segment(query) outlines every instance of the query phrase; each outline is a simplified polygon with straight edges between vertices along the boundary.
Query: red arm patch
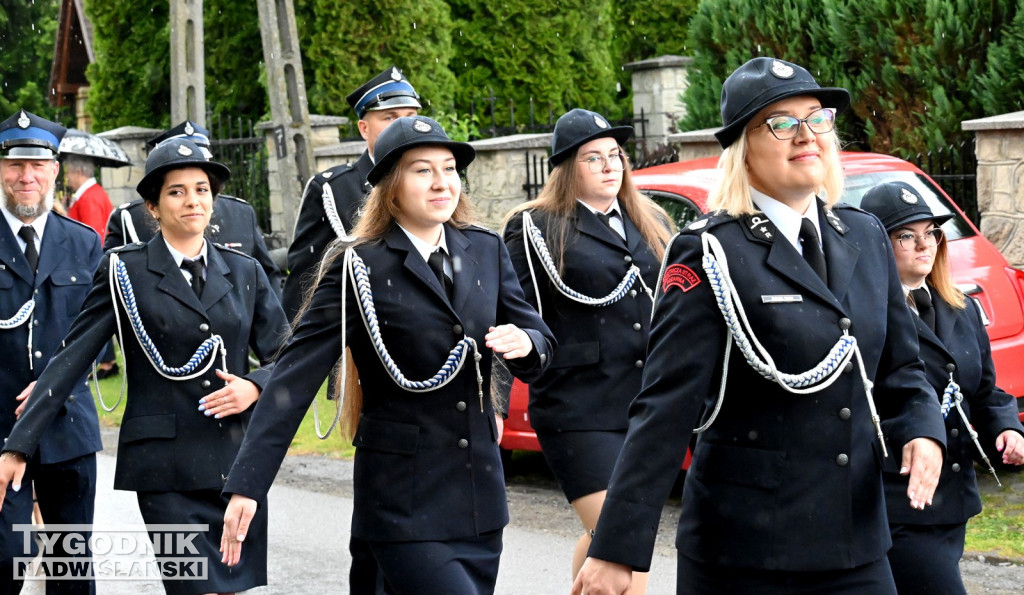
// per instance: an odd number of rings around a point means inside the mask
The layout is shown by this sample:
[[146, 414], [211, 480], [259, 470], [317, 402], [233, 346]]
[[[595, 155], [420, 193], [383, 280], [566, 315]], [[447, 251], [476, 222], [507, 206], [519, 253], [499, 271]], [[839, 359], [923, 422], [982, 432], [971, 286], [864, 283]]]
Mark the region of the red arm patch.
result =
[[687, 266], [679, 264], [675, 264], [666, 268], [662, 281], [662, 294], [667, 293], [672, 286], [679, 287], [684, 293], [692, 289], [701, 283], [701, 280], [693, 270]]

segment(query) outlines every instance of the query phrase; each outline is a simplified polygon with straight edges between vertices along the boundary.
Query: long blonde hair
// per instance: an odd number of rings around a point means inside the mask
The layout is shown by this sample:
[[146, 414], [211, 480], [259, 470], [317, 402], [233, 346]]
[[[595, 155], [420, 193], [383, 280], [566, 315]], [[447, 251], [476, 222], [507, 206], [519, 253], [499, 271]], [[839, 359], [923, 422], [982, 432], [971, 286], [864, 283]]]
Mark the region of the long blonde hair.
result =
[[[560, 272], [564, 272], [563, 266], [564, 254], [574, 228], [574, 222], [580, 188], [578, 169], [583, 166], [576, 158], [578, 148], [571, 157], [566, 159], [554, 168], [537, 198], [514, 207], [506, 216], [502, 224], [503, 227], [517, 215], [527, 210], [536, 209], [556, 216], [549, 220], [546, 240]], [[620, 205], [637, 228], [644, 240], [660, 261], [663, 256], [665, 248], [674, 231], [674, 224], [661, 206], [638, 191], [632, 179], [632, 170], [628, 159], [623, 158], [622, 182], [617, 197]], [[619, 147], [624, 158], [626, 153]]]
[[[315, 291], [328, 271], [339, 257], [349, 248], [380, 241], [392, 228], [400, 211], [398, 194], [403, 174], [403, 157], [379, 182], [370, 192], [349, 237], [335, 239], [326, 249], [313, 284], [304, 297], [302, 305], [292, 323], [292, 333], [308, 308]], [[337, 430], [347, 440], [352, 440], [357, 429], [362, 408], [362, 394], [358, 370], [348, 348], [330, 374], [335, 378], [335, 398], [341, 399], [341, 415]], [[458, 203], [448, 223], [462, 230], [472, 224], [474, 209], [469, 196], [461, 190]], [[347, 367], [345, 384], [341, 387], [342, 365]]]
[[944, 238], [936, 247], [936, 253], [932, 268], [926, 278], [927, 283], [932, 286], [943, 300], [953, 308], [961, 310], [966, 309], [966, 295], [954, 285], [951, 273], [948, 254], [948, 240]]
[[[748, 155], [748, 146], [747, 137], [751, 129], [747, 129], [732, 145], [724, 150], [719, 160], [718, 167], [723, 171], [718, 183], [709, 194], [707, 203], [710, 210], [723, 210], [730, 215], [739, 216], [753, 213], [758, 211], [752, 200], [746, 162]], [[819, 196], [824, 198], [827, 206], [832, 207], [842, 196], [844, 185], [844, 178], [839, 157], [841, 146], [838, 136], [834, 130], [825, 134], [830, 135], [830, 142], [825, 145], [827, 149], [823, 156], [826, 166], [825, 178], [820, 188], [816, 191]]]

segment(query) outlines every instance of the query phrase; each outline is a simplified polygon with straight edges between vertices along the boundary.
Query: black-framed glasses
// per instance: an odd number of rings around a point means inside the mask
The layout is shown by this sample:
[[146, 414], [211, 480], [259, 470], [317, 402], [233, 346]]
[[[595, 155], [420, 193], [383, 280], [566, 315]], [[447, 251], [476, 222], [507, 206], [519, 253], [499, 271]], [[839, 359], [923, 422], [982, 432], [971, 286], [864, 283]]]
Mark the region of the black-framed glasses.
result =
[[613, 171], [622, 171], [628, 158], [624, 153], [616, 153], [606, 157], [602, 155], [593, 155], [578, 161], [581, 163], [586, 163], [591, 173], [599, 173], [605, 170], [606, 164], [609, 169]]
[[779, 140], [788, 140], [796, 137], [799, 133], [801, 124], [806, 124], [809, 130], [816, 134], [822, 134], [833, 131], [836, 113], [835, 108], [821, 108], [811, 113], [805, 118], [797, 118], [793, 116], [782, 115], [766, 118], [765, 122], [754, 128], [767, 125], [772, 134]]
[[917, 234], [907, 231], [902, 232], [893, 236], [893, 239], [897, 240], [902, 249], [907, 250], [914, 250], [920, 240], [927, 247], [937, 246], [942, 240], [944, 236], [941, 228], [936, 227], [924, 232], [921, 234]]

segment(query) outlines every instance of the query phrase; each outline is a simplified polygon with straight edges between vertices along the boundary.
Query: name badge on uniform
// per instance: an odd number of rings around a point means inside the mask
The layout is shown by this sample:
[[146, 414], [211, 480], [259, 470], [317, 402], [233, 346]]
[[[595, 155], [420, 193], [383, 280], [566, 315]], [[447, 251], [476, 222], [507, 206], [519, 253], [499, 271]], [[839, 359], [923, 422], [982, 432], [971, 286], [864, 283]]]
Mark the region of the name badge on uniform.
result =
[[798, 303], [803, 301], [802, 295], [796, 294], [783, 294], [781, 295], [762, 295], [761, 297], [763, 304], [793, 303]]
[[242, 247], [242, 243], [224, 243], [223, 245], [226, 247], [234, 249], [239, 249]]

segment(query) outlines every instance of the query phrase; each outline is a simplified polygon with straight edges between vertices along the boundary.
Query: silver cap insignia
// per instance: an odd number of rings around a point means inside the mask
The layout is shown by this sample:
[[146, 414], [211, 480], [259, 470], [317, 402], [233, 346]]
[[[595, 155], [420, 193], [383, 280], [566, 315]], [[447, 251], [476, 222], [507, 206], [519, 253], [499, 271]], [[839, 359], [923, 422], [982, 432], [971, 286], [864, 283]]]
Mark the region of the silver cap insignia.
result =
[[787, 79], [791, 78], [795, 75], [795, 71], [790, 65], [786, 64], [779, 60], [774, 60], [772, 63], [771, 70], [772, 74], [781, 79]]

